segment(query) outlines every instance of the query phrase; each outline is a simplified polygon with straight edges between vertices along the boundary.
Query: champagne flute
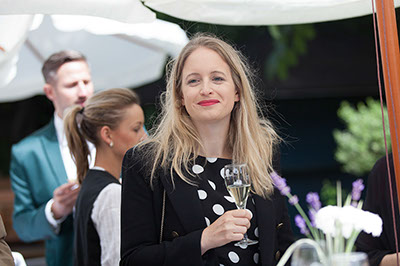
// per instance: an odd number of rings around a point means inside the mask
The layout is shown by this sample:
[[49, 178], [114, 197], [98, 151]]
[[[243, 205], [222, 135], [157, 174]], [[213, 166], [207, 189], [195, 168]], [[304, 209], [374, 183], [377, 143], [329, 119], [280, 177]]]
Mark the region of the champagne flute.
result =
[[[224, 178], [227, 189], [232, 198], [233, 198], [238, 209], [245, 209], [251, 185], [250, 177], [249, 177], [246, 164], [230, 164], [224, 166]], [[252, 245], [258, 243], [258, 241], [249, 239], [248, 240], [247, 233], [245, 233], [243, 239], [235, 244], [235, 246], [239, 246], [245, 249], [248, 245]]]

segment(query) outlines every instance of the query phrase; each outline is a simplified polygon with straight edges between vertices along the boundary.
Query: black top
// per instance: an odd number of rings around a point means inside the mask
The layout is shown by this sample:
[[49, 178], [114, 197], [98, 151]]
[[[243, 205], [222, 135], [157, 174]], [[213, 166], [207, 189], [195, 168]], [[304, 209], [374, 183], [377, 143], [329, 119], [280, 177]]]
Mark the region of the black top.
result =
[[[126, 154], [122, 166], [122, 183], [121, 220], [121, 266], [133, 265], [198, 266], [220, 266], [219, 259], [216, 253], [216, 249], [210, 249], [201, 256], [201, 237], [203, 230], [207, 227], [202, 203], [199, 199], [198, 187], [185, 182], [173, 171], [172, 181], [170, 169], [156, 169], [155, 179], [151, 187], [149, 180], [149, 173], [151, 169], [147, 147], [130, 149]], [[293, 241], [293, 236], [290, 226], [290, 221], [287, 213], [286, 200], [276, 189], [269, 198], [265, 199], [257, 195], [251, 195], [257, 207], [253, 215], [257, 216], [259, 243], [259, 263], [264, 266], [272, 266], [276, 264], [282, 254]], [[190, 167], [188, 172], [183, 168], [183, 175], [193, 180], [197, 180], [191, 172]], [[162, 219], [164, 190], [166, 191], [165, 206], [165, 219]], [[162, 232], [163, 238], [160, 244], [160, 232]]]
[[[374, 237], [370, 234], [361, 232], [356, 242], [357, 250], [368, 253], [369, 261], [371, 266], [378, 266], [385, 255], [396, 252], [392, 211], [387, 168], [386, 157], [383, 157], [377, 161], [368, 178], [368, 185], [367, 194], [363, 209], [377, 214], [382, 218], [383, 224], [383, 230], [380, 237]], [[396, 217], [396, 225], [398, 238], [400, 239], [400, 223], [399, 210], [397, 198], [395, 176], [393, 165], [393, 158], [391, 153], [389, 157], [390, 172], [394, 198], [394, 208]], [[400, 248], [400, 241], [398, 241], [399, 246]]]
[[118, 180], [106, 171], [96, 170], [89, 170], [81, 185], [81, 187], [75, 206], [75, 213], [74, 224], [75, 234], [74, 257], [74, 266], [101, 265], [101, 252], [100, 239], [91, 217], [94, 202], [95, 202], [100, 192], [108, 185], [112, 183], [116, 183], [119, 184]]
[[[198, 175], [200, 182], [198, 188], [198, 195], [201, 202], [207, 226], [211, 224], [220, 217], [227, 211], [237, 209], [233, 199], [227, 191], [223, 176], [223, 169], [225, 165], [233, 163], [230, 159], [223, 159], [198, 157], [195, 165], [192, 166], [192, 173]], [[236, 246], [234, 246], [235, 242], [231, 242], [221, 247], [215, 249], [215, 252], [221, 265], [257, 265], [259, 261], [259, 248], [258, 244], [248, 246], [247, 248], [243, 248]], [[252, 212], [253, 216], [251, 220], [251, 226], [247, 232], [249, 239], [258, 240], [258, 231], [256, 214], [254, 202], [250, 196], [247, 202], [246, 208]]]

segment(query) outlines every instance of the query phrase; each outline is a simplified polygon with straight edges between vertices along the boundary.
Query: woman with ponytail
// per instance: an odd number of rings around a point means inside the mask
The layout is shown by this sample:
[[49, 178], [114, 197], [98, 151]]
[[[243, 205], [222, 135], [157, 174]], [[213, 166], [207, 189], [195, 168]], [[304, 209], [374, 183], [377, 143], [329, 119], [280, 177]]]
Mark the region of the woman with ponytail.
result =
[[[129, 89], [110, 89], [98, 93], [91, 97], [84, 108], [80, 106], [71, 107], [65, 117], [64, 122], [69, 148], [77, 166], [77, 175], [81, 187], [75, 207], [75, 216], [74, 220], [75, 234], [74, 261], [75, 266], [82, 265], [118, 265], [120, 257], [120, 200], [121, 196], [120, 173], [122, 161], [126, 151], [135, 145], [146, 136], [143, 126], [144, 122], [144, 115], [140, 105], [138, 96]], [[93, 143], [96, 148], [95, 166], [89, 170], [88, 160], [89, 152], [87, 141]]]

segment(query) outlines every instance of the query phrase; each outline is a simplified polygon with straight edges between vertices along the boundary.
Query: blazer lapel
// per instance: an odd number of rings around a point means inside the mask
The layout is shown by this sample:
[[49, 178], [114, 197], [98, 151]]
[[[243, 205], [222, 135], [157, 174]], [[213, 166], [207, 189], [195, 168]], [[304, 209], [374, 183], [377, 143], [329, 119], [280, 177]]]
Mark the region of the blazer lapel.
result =
[[274, 246], [273, 241], [275, 241], [275, 208], [271, 200], [266, 200], [257, 195], [253, 195], [255, 202], [257, 216], [257, 220], [259, 231], [259, 241], [260, 253], [262, 265], [270, 265], [271, 261], [268, 261], [273, 255], [274, 250], [271, 247]]
[[168, 197], [174, 209], [186, 232], [190, 232], [202, 229], [206, 227], [206, 224], [201, 204], [198, 198], [197, 187], [190, 185], [185, 182], [176, 174], [174, 174], [174, 187], [171, 183], [165, 176], [161, 179], [164, 187], [167, 192]]
[[47, 126], [45, 133], [41, 140], [43, 147], [44, 152], [47, 159], [56, 179], [60, 185], [67, 182], [67, 176], [63, 162], [60, 150], [56, 132], [53, 119]]

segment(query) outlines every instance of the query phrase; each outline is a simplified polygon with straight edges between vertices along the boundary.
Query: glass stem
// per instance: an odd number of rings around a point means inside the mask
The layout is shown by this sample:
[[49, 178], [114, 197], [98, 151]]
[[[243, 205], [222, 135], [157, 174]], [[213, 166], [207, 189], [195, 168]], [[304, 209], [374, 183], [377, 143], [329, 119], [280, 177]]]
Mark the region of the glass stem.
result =
[[[248, 241], [247, 230], [244, 234], [243, 239], [241, 241], [245, 242], [247, 245]], [[246, 204], [247, 206], [247, 200], [246, 200], [243, 205], [244, 206], [237, 206], [238, 209], [243, 209], [244, 211]]]

